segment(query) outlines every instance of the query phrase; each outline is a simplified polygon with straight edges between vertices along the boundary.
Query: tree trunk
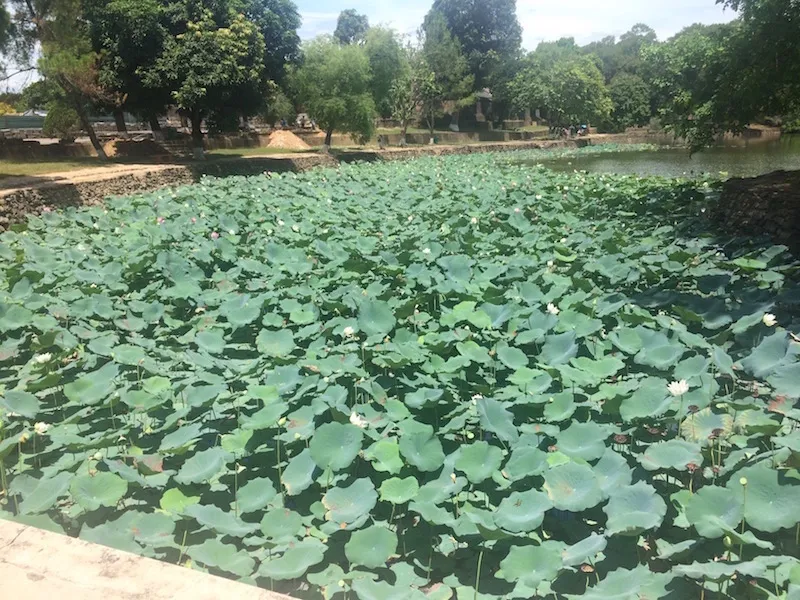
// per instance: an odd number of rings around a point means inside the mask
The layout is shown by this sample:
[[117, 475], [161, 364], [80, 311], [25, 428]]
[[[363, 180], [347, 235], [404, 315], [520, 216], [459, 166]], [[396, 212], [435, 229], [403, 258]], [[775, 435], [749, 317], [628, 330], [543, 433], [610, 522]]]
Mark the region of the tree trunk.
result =
[[83, 104], [80, 98], [73, 95], [71, 99], [78, 116], [82, 127], [87, 133], [99, 159], [105, 161], [108, 159], [107, 155], [102, 145], [97, 137], [96, 133]]
[[202, 123], [202, 115], [199, 109], [193, 109], [191, 112], [191, 131], [193, 147], [193, 152], [195, 160], [202, 160], [204, 156], [203, 134], [201, 129]]
[[524, 124], [526, 127], [532, 125], [532, 117], [530, 108], [526, 108], [524, 114]]
[[124, 112], [121, 107], [116, 107], [113, 111], [117, 132], [126, 136], [128, 135], [127, 125], [126, 125]]
[[148, 121], [155, 140], [158, 141], [163, 141], [164, 137], [157, 115], [154, 113], [150, 113], [148, 116]]
[[400, 146], [404, 148], [407, 146], [407, 137], [408, 121], [404, 121], [402, 124], [401, 131], [401, 135]]
[[432, 146], [434, 143], [435, 119], [434, 108], [431, 108], [427, 118], [429, 129], [430, 134], [430, 138], [429, 142]]
[[329, 153], [332, 143], [333, 128], [332, 127], [326, 131], [326, 135], [324, 143], [324, 151]]

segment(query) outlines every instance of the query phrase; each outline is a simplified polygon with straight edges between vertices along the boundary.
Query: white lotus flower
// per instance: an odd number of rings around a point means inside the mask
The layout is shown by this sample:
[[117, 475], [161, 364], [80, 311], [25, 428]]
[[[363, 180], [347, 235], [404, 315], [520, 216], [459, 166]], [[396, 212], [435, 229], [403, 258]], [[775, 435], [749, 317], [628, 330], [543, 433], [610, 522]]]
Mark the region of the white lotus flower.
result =
[[764, 324], [768, 327], [772, 327], [776, 325], [777, 323], [777, 319], [775, 315], [770, 313], [766, 313], [763, 318], [762, 320]]
[[540, 194], [537, 194], [535, 197], [536, 200], [542, 200], [543, 198], [544, 197]]
[[33, 357], [34, 362], [38, 364], [44, 364], [49, 362], [52, 358], [52, 353], [41, 353], [43, 354], [38, 354]]
[[550, 302], [547, 306], [547, 312], [552, 315], [556, 316], [560, 313], [560, 309], [554, 304]]
[[517, 208], [514, 209], [515, 214], [516, 213], [520, 213], [521, 211], [521, 209], [517, 207]]
[[675, 397], [681, 396], [685, 394], [689, 391], [689, 386], [686, 380], [682, 380], [673, 382], [668, 385], [668, 389], [671, 395]]
[[342, 333], [344, 337], [350, 337], [354, 336], [355, 332], [353, 327], [349, 326], [348, 326], [343, 329]]
[[283, 220], [279, 219], [278, 218], [277, 225], [281, 226], [285, 225], [285, 222]]
[[299, 226], [295, 224], [295, 225], [292, 226], [292, 230], [297, 233], [301, 230], [300, 229]]
[[368, 422], [364, 418], [357, 414], [358, 413], [353, 412], [350, 416], [350, 423], [362, 429], [367, 428]]
[[39, 435], [45, 435], [49, 429], [50, 427], [49, 425], [43, 422], [37, 422], [34, 426], [34, 431]]
[[407, 222], [412, 222], [414, 218], [414, 216], [413, 215], [409, 215], [407, 219], [409, 221]]
[[431, 252], [430, 248], [426, 248], [421, 252], [426, 255], [430, 255], [431, 253]]
[[473, 217], [471, 220], [471, 222], [473, 225], [477, 225], [478, 224], [478, 220], [477, 217]]
[[553, 269], [555, 266], [555, 264], [553, 260], [549, 260], [547, 263], [547, 267], [550, 269]]

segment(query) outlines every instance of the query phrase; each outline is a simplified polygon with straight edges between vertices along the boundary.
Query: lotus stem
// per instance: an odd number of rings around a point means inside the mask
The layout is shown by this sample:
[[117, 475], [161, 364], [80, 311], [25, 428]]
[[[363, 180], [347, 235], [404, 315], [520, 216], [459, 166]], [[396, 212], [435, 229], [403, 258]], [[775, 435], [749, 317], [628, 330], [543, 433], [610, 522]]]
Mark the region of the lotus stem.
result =
[[484, 550], [482, 547], [478, 559], [477, 568], [475, 589], [474, 600], [478, 600], [479, 588], [481, 572], [483, 556], [484, 556]]
[[238, 499], [238, 476], [239, 468], [238, 470], [239, 464], [236, 460], [234, 471], [234, 505], [235, 515], [238, 519], [239, 516]]
[[180, 565], [182, 559], [185, 551], [186, 545], [186, 541], [188, 530], [189, 529], [185, 529], [183, 535], [183, 539], [181, 545], [181, 547], [177, 564]]

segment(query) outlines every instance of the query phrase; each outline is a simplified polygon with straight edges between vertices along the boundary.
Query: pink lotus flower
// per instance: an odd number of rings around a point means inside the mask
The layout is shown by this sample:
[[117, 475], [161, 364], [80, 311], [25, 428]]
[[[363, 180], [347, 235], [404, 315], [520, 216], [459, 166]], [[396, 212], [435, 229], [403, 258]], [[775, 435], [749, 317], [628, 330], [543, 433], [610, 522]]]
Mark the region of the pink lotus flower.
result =
[[215, 231], [211, 233], [210, 236], [212, 240], [216, 240], [219, 239], [220, 235], [218, 232]]
[[191, 220], [192, 223], [195, 224], [196, 224], [197, 220], [196, 217], [192, 217]]
[[164, 223], [166, 219], [163, 217], [159, 216], [157, 219], [157, 223], [160, 225]]
[[43, 206], [42, 208], [42, 212], [45, 213], [50, 213], [54, 210], [51, 207], [47, 206]]

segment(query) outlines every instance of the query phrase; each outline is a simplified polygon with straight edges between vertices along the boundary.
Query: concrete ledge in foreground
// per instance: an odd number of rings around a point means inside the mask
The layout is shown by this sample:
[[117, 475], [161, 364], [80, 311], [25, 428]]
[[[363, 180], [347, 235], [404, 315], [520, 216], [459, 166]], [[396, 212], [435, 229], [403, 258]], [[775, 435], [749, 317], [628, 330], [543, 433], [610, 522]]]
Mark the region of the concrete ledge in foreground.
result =
[[0, 585], [2, 598], [17, 598], [29, 600], [117, 600], [293, 600], [286, 596], [150, 559], [27, 526], [0, 520]]

